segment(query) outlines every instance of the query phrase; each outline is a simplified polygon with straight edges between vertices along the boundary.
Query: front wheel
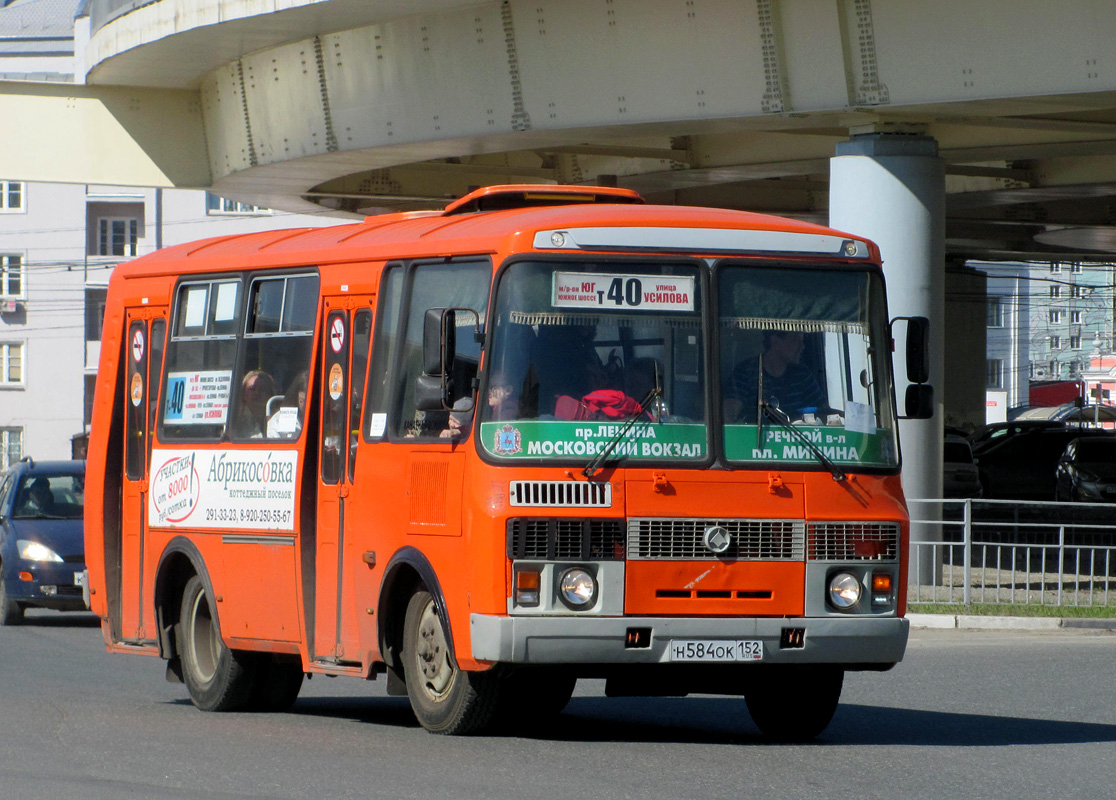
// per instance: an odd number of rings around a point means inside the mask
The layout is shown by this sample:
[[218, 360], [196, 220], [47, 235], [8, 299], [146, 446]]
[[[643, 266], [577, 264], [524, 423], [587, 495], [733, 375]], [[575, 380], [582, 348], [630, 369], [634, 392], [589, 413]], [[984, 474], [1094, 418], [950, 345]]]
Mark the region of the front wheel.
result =
[[229, 711], [244, 707], [252, 697], [253, 687], [250, 654], [239, 653], [228, 648], [221, 639], [218, 624], [201, 578], [196, 575], [189, 579], [184, 589], [178, 629], [178, 651], [180, 656], [184, 681], [193, 704], [203, 711]]
[[17, 625], [22, 623], [24, 619], [24, 608], [21, 604], [10, 597], [6, 590], [5, 581], [2, 572], [0, 572], [0, 625], [6, 626]]
[[461, 671], [457, 666], [433, 598], [425, 589], [420, 589], [410, 598], [405, 615], [403, 649], [403, 668], [410, 704], [419, 723], [433, 733], [457, 735], [475, 732], [487, 726], [493, 719], [497, 704], [499, 689], [498, 677], [490, 673]]
[[803, 667], [798, 669], [788, 668], [765, 680], [761, 679], [745, 693], [746, 704], [754, 722], [764, 735], [777, 741], [802, 742], [813, 740], [828, 726], [838, 706], [843, 684], [844, 670], [833, 667]]

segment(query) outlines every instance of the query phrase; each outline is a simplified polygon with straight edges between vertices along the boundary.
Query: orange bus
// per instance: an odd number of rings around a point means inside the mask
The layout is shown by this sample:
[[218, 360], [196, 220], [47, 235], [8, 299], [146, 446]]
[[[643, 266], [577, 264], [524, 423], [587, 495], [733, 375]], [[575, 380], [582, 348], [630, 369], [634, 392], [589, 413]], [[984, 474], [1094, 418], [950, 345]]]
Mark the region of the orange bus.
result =
[[[903, 658], [908, 515], [901, 486], [891, 340], [879, 251], [870, 241], [818, 226], [738, 211], [646, 205], [634, 191], [598, 187], [506, 186], [481, 189], [438, 211], [388, 214], [355, 224], [224, 237], [164, 249], [116, 268], [109, 287], [88, 457], [86, 538], [90, 600], [109, 651], [159, 656], [201, 710], [282, 709], [294, 702], [306, 674], [386, 679], [389, 694], [406, 694], [420, 723], [434, 733], [468, 733], [502, 720], [538, 723], [564, 708], [579, 677], [605, 679], [607, 695], [742, 694], [758, 728], [774, 738], [809, 739], [825, 729], [838, 703], [845, 670], [885, 670]], [[907, 417], [928, 415], [924, 320], [907, 323]]]

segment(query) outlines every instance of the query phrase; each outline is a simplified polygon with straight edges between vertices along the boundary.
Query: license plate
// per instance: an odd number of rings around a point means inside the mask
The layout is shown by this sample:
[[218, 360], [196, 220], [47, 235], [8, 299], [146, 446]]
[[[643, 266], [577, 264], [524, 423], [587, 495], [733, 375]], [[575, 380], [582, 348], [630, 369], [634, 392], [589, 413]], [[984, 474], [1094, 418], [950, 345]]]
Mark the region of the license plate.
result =
[[671, 640], [668, 649], [670, 661], [729, 662], [761, 661], [763, 657], [763, 648], [761, 640]]
[[83, 570], [74, 573], [73, 578], [73, 582], [75, 586], [79, 586], [84, 587], [87, 582], [87, 572]]

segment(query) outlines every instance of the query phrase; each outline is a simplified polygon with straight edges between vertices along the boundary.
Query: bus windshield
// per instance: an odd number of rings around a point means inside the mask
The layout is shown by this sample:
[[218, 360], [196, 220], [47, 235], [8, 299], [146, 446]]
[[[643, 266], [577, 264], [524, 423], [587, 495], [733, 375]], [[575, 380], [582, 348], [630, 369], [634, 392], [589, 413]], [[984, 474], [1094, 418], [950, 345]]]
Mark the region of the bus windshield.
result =
[[755, 266], [725, 261], [717, 271], [720, 374], [723, 397], [725, 459], [755, 465], [772, 463], [817, 464], [817, 456], [796, 433], [804, 435], [828, 459], [839, 466], [895, 467], [898, 461], [892, 387], [888, 365], [890, 355], [882, 280], [866, 271]]
[[[548, 459], [588, 462], [611, 447], [607, 462], [666, 459], [696, 462], [708, 456], [703, 305], [698, 267], [692, 263], [561, 263], [517, 262], [504, 271], [496, 293], [485, 403], [480, 401], [481, 447], [491, 456], [508, 459]], [[609, 443], [626, 423], [634, 419], [634, 424], [615, 445]]]

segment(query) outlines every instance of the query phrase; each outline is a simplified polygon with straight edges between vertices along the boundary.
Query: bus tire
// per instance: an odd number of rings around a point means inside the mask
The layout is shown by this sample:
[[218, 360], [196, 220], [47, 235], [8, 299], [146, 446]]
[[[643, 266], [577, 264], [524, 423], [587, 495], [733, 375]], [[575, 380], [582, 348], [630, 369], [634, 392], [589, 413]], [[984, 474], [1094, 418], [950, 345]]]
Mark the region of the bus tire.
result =
[[254, 684], [249, 704], [252, 709], [265, 712], [282, 712], [290, 708], [297, 699], [304, 680], [304, 674], [300, 660], [271, 655], [263, 654], [259, 656], [255, 671]]
[[0, 572], [0, 625], [6, 626], [19, 625], [24, 621], [24, 608], [21, 604], [10, 597], [6, 592], [5, 581], [2, 572]]
[[430, 732], [449, 735], [461, 735], [479, 731], [491, 722], [496, 710], [499, 688], [498, 678], [489, 672], [467, 672], [458, 668], [448, 644], [448, 640], [432, 597], [423, 587], [412, 595], [408, 604], [404, 620], [403, 666], [408, 695], [412, 709], [419, 723]]
[[178, 631], [178, 645], [184, 682], [194, 705], [202, 711], [229, 711], [243, 708], [249, 701], [253, 688], [253, 671], [251, 667], [251, 654], [233, 651], [223, 643], [204, 584], [199, 576], [195, 575], [188, 580], [184, 589]]
[[806, 742], [815, 739], [829, 724], [838, 706], [843, 684], [844, 670], [836, 667], [819, 666], [788, 670], [771, 679], [761, 680], [746, 691], [745, 701], [754, 723], [767, 738], [783, 742]]

